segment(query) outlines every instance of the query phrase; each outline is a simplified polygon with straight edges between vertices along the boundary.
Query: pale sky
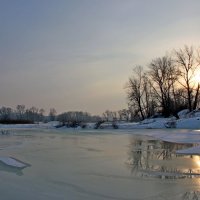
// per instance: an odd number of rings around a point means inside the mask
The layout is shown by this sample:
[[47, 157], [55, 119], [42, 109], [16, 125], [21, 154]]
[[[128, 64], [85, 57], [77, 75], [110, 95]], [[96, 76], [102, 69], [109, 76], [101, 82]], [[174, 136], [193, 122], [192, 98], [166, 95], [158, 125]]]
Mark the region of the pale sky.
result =
[[54, 107], [59, 112], [78, 110], [87, 111], [93, 114], [102, 114], [106, 109], [117, 110], [127, 107], [126, 94], [124, 87], [132, 72], [132, 68], [136, 65], [144, 65], [149, 63], [153, 58], [165, 55], [165, 52], [175, 48], [182, 48], [185, 44], [199, 46], [200, 38], [200, 0], [194, 0], [101, 0], [0, 0], [0, 106], [14, 107], [19, 104], [23, 104], [27, 107], [35, 106], [44, 109], [49, 113], [49, 108]]

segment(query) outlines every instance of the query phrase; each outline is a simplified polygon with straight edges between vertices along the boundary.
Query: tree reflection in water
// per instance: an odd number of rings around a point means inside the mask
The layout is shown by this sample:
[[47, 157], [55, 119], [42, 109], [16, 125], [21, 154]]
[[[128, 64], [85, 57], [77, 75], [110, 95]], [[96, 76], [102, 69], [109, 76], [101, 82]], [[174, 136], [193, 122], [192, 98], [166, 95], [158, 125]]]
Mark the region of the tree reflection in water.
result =
[[198, 191], [193, 191], [189, 192], [186, 192], [183, 196], [182, 200], [199, 200], [200, 198], [200, 192]]
[[186, 155], [179, 155], [175, 152], [180, 149], [189, 148], [195, 145], [193, 144], [181, 144], [161, 141], [148, 138], [143, 139], [143, 138], [138, 136], [134, 136], [130, 139], [130, 143], [128, 153], [128, 159], [127, 164], [130, 168], [132, 173], [137, 176], [148, 177], [156, 177], [164, 179], [191, 178], [199, 176], [200, 178], [200, 167], [196, 161], [200, 160], [200, 156]]

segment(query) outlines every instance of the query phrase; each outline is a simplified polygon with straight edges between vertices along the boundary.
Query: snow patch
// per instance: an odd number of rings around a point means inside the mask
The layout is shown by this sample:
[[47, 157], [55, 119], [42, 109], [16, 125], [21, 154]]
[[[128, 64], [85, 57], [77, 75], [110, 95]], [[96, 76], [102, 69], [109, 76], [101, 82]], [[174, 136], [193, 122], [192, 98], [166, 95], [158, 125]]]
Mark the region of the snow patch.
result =
[[180, 110], [182, 111], [178, 112], [178, 115], [180, 119], [185, 118], [188, 113], [189, 113], [189, 109], [183, 109], [185, 110]]
[[177, 120], [177, 123], [176, 128], [185, 129], [200, 129], [200, 117], [192, 117], [194, 118], [183, 119]]
[[28, 166], [29, 165], [25, 163], [14, 158], [10, 157], [0, 157], [0, 161], [9, 166], [19, 168], [24, 168]]

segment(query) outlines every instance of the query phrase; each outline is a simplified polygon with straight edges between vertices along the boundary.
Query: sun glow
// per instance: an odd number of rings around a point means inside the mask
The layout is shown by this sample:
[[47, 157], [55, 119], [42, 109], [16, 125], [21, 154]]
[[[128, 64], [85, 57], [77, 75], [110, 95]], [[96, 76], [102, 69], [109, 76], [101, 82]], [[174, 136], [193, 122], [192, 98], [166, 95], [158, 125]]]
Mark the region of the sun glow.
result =
[[193, 156], [193, 159], [195, 163], [197, 166], [198, 167], [200, 167], [200, 156], [195, 156], [197, 155]]
[[196, 85], [200, 84], [200, 71], [196, 72], [192, 80], [193, 80], [194, 84]]

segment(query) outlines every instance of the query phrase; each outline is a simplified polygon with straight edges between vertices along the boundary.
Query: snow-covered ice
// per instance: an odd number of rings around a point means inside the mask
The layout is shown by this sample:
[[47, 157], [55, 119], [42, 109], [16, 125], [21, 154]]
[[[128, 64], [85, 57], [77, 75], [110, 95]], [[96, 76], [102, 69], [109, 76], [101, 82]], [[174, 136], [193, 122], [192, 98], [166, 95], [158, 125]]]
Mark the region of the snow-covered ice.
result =
[[1, 157], [0, 155], [0, 161], [7, 165], [12, 167], [23, 168], [27, 167], [28, 165], [24, 163], [23, 162], [11, 157]]

